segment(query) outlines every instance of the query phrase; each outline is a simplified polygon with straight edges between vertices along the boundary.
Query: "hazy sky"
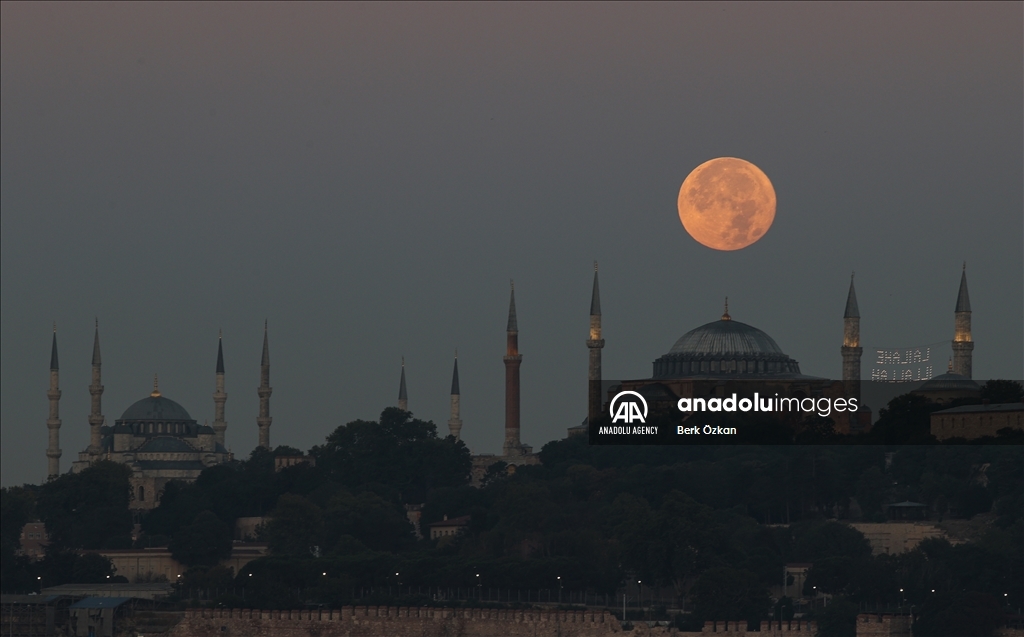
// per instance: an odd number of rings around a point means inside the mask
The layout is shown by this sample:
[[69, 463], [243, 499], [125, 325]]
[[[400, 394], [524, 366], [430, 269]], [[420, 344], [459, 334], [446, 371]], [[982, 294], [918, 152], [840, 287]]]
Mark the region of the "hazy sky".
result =
[[[264, 318], [269, 320], [273, 388], [271, 441], [307, 449], [345, 421], [374, 418], [397, 398], [400, 358], [406, 358], [410, 409], [446, 431], [452, 354], [459, 350], [464, 438], [474, 452], [498, 452], [502, 443], [505, 327], [509, 278], [515, 278], [522, 354], [522, 437], [537, 449], [586, 415], [587, 332], [592, 260], [601, 261], [605, 378], [643, 378], [682, 333], [719, 317], [727, 294], [733, 318], [765, 329], [808, 375], [839, 377], [843, 311], [850, 272], [855, 269], [866, 361], [872, 347], [949, 343], [962, 261], [967, 261], [973, 311], [975, 379], [1024, 377], [1024, 209], [1022, 4], [407, 4], [5, 3], [2, 7], [2, 128], [0, 480], [6, 485], [44, 480], [50, 323], [57, 321], [61, 364], [62, 470], [87, 446], [93, 318], [101, 327], [107, 424], [149, 392], [156, 372], [165, 396], [180, 402], [198, 421], [212, 420], [217, 332], [224, 329], [229, 448], [246, 456], [256, 444], [258, 366]], [[741, 156], [770, 176], [778, 197], [777, 220], [763, 239], [741, 252], [715, 252], [691, 240], [676, 217], [677, 189], [691, 169], [714, 156]]]

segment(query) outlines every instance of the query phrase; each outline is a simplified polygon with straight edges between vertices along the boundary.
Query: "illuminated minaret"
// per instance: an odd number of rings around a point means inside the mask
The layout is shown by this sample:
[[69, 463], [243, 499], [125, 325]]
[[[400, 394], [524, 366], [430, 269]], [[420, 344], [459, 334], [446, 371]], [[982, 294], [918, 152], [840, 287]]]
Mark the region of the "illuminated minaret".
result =
[[398, 399], [398, 408], [404, 411], [408, 411], [408, 402], [404, 358], [403, 356], [401, 367], [400, 385]]
[[592, 296], [590, 310], [589, 338], [586, 343], [589, 350], [588, 390], [588, 423], [594, 423], [601, 413], [602, 407], [601, 385], [602, 381], [602, 355], [601, 351], [605, 343], [602, 337], [601, 315], [598, 276], [598, 266], [595, 260]]
[[270, 369], [268, 335], [267, 325], [265, 321], [265, 329], [261, 364], [260, 383], [258, 394], [260, 401], [257, 422], [259, 430], [259, 446], [269, 450], [270, 446], [269, 430], [272, 420], [270, 413], [269, 402], [272, 391], [270, 384]]
[[101, 428], [105, 420], [102, 411], [101, 404], [104, 387], [101, 378], [101, 358], [97, 318], [95, 328], [92, 361], [91, 383], [89, 387], [89, 392], [91, 396], [91, 410], [88, 420], [90, 427], [90, 442], [87, 453], [97, 459], [101, 452]]
[[454, 364], [450, 398], [451, 402], [451, 414], [448, 423], [450, 434], [456, 440], [460, 440], [460, 434], [463, 422], [460, 417], [460, 394], [458, 368], [457, 355], [456, 351]]
[[859, 341], [859, 325], [860, 315], [854, 286], [853, 273], [851, 279], [844, 315], [844, 332], [843, 345], [841, 349], [843, 363], [842, 376], [847, 398], [860, 398], [861, 356], [863, 351]]
[[228, 396], [225, 392], [224, 377], [225, 372], [224, 367], [222, 344], [222, 333], [219, 333], [218, 340], [218, 350], [215, 377], [215, 390], [213, 397], [215, 408], [214, 420], [212, 427], [216, 434], [216, 439], [219, 444], [225, 446], [225, 434], [227, 426], [225, 419], [225, 403]]
[[505, 406], [505, 437], [503, 447], [503, 456], [516, 456], [521, 455], [523, 450], [520, 438], [520, 368], [522, 357], [518, 350], [518, 330], [514, 294], [514, 283], [511, 283], [511, 292], [507, 328], [507, 351], [503, 359], [506, 371]]
[[54, 323], [50, 367], [50, 386], [47, 396], [49, 400], [49, 417], [47, 421], [48, 433], [48, 447], [46, 453], [48, 460], [48, 478], [56, 478], [59, 474], [59, 460], [62, 454], [59, 444], [59, 430], [61, 423], [59, 416], [59, 402], [61, 395], [59, 387], [59, 368], [56, 335], [56, 327]]
[[971, 311], [966, 276], [966, 263], [964, 263], [957, 301], [955, 309], [955, 335], [952, 343], [953, 355], [953, 372], [968, 378], [972, 378], [972, 353], [974, 346], [971, 333]]

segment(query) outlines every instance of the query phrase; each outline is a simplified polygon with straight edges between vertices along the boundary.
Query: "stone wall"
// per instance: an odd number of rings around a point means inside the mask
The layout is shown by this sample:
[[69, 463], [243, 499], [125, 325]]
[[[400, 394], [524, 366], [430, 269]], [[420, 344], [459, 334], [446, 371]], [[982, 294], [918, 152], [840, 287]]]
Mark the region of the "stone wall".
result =
[[[615, 635], [626, 636], [619, 621], [607, 611], [570, 611], [356, 606], [330, 610], [191, 609], [171, 633], [171, 637], [258, 636], [305, 637], [527, 637], [601, 637]], [[760, 631], [747, 632], [746, 622], [707, 622], [701, 632], [680, 632], [673, 628], [636, 622], [629, 634], [635, 637], [675, 636], [683, 637], [814, 637], [817, 628], [813, 622], [761, 622]]]
[[560, 611], [357, 606], [331, 610], [299, 610], [191, 609], [170, 634], [175, 637], [254, 636], [307, 637], [417, 637], [425, 636], [510, 637], [526, 636], [595, 637], [621, 632], [620, 623], [607, 612], [579, 611]]
[[911, 637], [911, 627], [912, 621], [910, 616], [904, 615], [878, 614], [865, 614], [857, 615], [856, 633], [857, 637]]

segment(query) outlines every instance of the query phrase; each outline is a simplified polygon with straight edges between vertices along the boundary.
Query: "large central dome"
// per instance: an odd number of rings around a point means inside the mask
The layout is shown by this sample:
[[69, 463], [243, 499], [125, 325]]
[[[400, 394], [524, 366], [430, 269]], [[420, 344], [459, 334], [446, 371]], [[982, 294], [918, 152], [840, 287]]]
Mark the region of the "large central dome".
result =
[[726, 313], [721, 320], [708, 323], [688, 332], [678, 339], [670, 351], [654, 362], [654, 378], [668, 378], [698, 376], [742, 376], [751, 377], [800, 375], [798, 363], [787, 356], [770, 336], [755, 327], [734, 320]]
[[121, 421], [189, 421], [193, 420], [186, 410], [179, 404], [174, 401], [159, 395], [145, 398], [136, 402], [127, 408], [121, 417]]
[[782, 351], [773, 339], [761, 330], [738, 321], [724, 319], [703, 325], [686, 333], [676, 341], [668, 354], [695, 354], [712, 355], [737, 354], [745, 356], [755, 354], [767, 354], [782, 355]]

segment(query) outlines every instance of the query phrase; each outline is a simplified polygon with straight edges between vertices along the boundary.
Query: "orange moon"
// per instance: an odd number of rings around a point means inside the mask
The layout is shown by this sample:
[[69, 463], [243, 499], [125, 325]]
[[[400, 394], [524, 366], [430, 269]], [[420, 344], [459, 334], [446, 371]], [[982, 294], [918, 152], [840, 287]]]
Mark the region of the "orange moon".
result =
[[768, 231], [774, 220], [776, 208], [776, 194], [768, 177], [754, 164], [738, 158], [722, 157], [707, 161], [693, 170], [682, 183], [678, 198], [678, 215], [685, 229], [696, 241], [710, 248], [726, 251], [742, 249], [756, 242]]

